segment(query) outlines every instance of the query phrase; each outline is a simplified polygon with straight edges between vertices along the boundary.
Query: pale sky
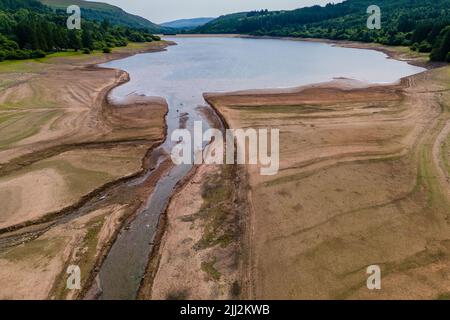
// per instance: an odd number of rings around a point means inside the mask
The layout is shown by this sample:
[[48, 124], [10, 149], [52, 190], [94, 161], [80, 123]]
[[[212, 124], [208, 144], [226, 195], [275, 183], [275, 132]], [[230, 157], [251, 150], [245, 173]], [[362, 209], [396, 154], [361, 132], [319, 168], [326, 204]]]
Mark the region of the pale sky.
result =
[[267, 9], [271, 10], [292, 9], [314, 5], [323, 5], [330, 2], [338, 3], [344, 0], [96, 0], [100, 2], [106, 2], [120, 7], [128, 12], [142, 16], [153, 22], [158, 23], [187, 18], [206, 17], [216, 17], [225, 14], [244, 11]]

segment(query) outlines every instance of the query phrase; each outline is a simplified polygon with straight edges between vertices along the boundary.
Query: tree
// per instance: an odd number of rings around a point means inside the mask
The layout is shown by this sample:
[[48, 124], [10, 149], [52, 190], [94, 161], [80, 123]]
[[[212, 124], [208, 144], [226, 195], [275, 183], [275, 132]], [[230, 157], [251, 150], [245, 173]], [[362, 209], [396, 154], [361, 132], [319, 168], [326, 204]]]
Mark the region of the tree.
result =
[[101, 27], [105, 33], [106, 32], [109, 30], [110, 24], [109, 20], [105, 18], [105, 20], [104, 18], [101, 24]]
[[76, 51], [80, 50], [82, 47], [82, 43], [80, 35], [78, 31], [74, 30], [69, 30], [68, 35], [68, 45], [70, 49], [74, 49]]
[[92, 32], [88, 30], [83, 30], [82, 33], [82, 46], [85, 48], [89, 48], [87, 49], [93, 50], [93, 43]]
[[115, 25], [106, 19], [102, 22], [87, 20], [83, 21], [83, 31], [77, 30], [68, 30], [66, 26], [67, 16], [65, 10], [52, 11], [35, 0], [0, 0], [0, 59], [18, 59], [39, 58], [50, 52], [70, 49], [79, 50], [83, 48], [91, 50], [95, 48], [100, 50], [106, 47], [126, 46], [129, 40], [148, 41], [153, 40], [153, 35], [147, 33], [147, 30]]
[[447, 57], [448, 52], [450, 52], [450, 25], [442, 30], [440, 35], [432, 52], [430, 56], [431, 60], [436, 61], [445, 61]]

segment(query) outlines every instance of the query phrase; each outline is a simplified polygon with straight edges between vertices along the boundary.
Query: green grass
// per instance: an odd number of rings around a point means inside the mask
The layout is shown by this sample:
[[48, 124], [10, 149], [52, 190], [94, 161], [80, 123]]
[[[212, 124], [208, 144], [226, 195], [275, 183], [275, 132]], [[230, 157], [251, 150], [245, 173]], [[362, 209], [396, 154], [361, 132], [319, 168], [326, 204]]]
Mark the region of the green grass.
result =
[[112, 180], [113, 176], [109, 173], [85, 169], [85, 168], [76, 167], [69, 162], [64, 160], [55, 159], [45, 160], [32, 165], [23, 170], [37, 170], [51, 168], [56, 170], [63, 175], [65, 180], [68, 185], [68, 190], [70, 191], [70, 195], [77, 196], [81, 196], [106, 183]]
[[6, 115], [0, 116], [0, 150], [5, 149], [17, 142], [37, 134], [42, 126], [62, 113], [57, 110], [55, 111], [48, 111], [40, 113], [25, 113], [23, 112], [12, 115]]
[[232, 172], [233, 168], [230, 166], [223, 166], [220, 173], [207, 177], [202, 187], [203, 206], [197, 214], [203, 221], [204, 227], [202, 237], [196, 245], [197, 249], [203, 249], [219, 245], [222, 247], [228, 246], [235, 238], [235, 226], [232, 221], [233, 214], [230, 208], [231, 204], [232, 188]]
[[37, 66], [35, 62], [32, 58], [28, 60], [8, 60], [0, 62], [0, 73], [32, 73], [37, 72], [41, 70], [38, 65]]
[[221, 274], [215, 267], [215, 263], [217, 262], [217, 258], [215, 257], [209, 261], [201, 263], [201, 268], [211, 279], [216, 281], [220, 280]]
[[440, 294], [437, 298], [437, 300], [450, 300], [450, 292], [448, 293]]
[[59, 253], [62, 248], [62, 244], [64, 243], [63, 239], [59, 239], [51, 241], [47, 239], [38, 239], [28, 242], [23, 245], [17, 246], [9, 250], [4, 252], [0, 257], [9, 261], [14, 262], [18, 262], [30, 259], [34, 259], [34, 257], [44, 257], [48, 259], [52, 259], [54, 257]]
[[99, 238], [99, 234], [104, 224], [105, 219], [105, 215], [96, 218], [91, 221], [86, 225], [87, 231], [82, 244], [80, 248], [86, 248], [86, 250], [77, 263], [79, 265], [81, 272], [81, 280], [82, 284], [86, 281], [90, 273], [94, 266], [97, 251], [97, 247]]
[[261, 106], [230, 106], [231, 109], [240, 111], [244, 112], [259, 113], [310, 113], [315, 112], [336, 111], [331, 108], [324, 108], [323, 106], [309, 105], [263, 105]]
[[49, 54], [42, 58], [34, 59], [30, 59], [37, 62], [43, 63], [47, 62], [53, 58], [59, 58], [72, 57], [89, 56], [83, 54], [82, 51], [66, 51], [62, 52], [58, 52]]
[[200, 250], [216, 246], [226, 247], [236, 239], [236, 225], [234, 219], [234, 214], [231, 208], [231, 201], [233, 185], [233, 181], [232, 166], [223, 166], [220, 173], [209, 176], [206, 178], [202, 186], [202, 192], [203, 204], [199, 211], [195, 214], [182, 217], [181, 220], [185, 222], [191, 222], [200, 219], [203, 224], [203, 231], [201, 239], [195, 245], [195, 249]]
[[57, 8], [67, 9], [66, 8], [71, 5], [76, 5], [80, 6], [84, 8], [102, 10], [108, 10], [113, 11], [111, 12], [117, 11], [117, 7], [113, 7], [113, 6], [105, 3], [97, 2], [93, 2], [78, 0], [40, 0], [43, 4]]
[[80, 250], [76, 260], [67, 262], [63, 269], [56, 279], [52, 290], [49, 296], [58, 299], [65, 299], [68, 293], [69, 293], [66, 287], [67, 275], [66, 271], [68, 264], [77, 265], [80, 267], [81, 277], [81, 288], [85, 284], [95, 264], [96, 260], [97, 247], [99, 238], [99, 234], [103, 226], [106, 214], [93, 219], [85, 225], [86, 233], [79, 247]]
[[12, 85], [17, 81], [13, 80], [7, 79], [9, 80], [0, 80], [0, 90], [5, 89]]

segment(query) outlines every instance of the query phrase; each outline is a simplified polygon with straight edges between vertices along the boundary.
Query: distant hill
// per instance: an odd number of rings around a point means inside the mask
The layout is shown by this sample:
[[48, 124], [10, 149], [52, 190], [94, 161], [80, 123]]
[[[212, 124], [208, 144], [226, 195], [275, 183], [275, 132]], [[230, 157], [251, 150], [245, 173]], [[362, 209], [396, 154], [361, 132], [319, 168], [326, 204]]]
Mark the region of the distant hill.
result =
[[193, 29], [201, 26], [215, 19], [216, 18], [208, 17], [199, 17], [201, 18], [184, 19], [176, 20], [168, 22], [162, 23], [160, 24], [161, 26], [175, 29]]
[[221, 16], [211, 21], [206, 24], [195, 29], [194, 31], [200, 33], [209, 33], [213, 34], [226, 33], [236, 33], [240, 32], [241, 25], [246, 19], [249, 13], [245, 12], [235, 13]]
[[264, 10], [231, 14], [222, 16], [212, 21], [191, 31], [195, 33], [231, 33], [273, 36], [285, 36], [309, 38], [320, 38], [369, 42], [375, 42], [388, 45], [398, 45], [409, 46], [413, 49], [422, 52], [431, 52], [431, 59], [439, 61], [446, 60], [450, 61], [450, 0], [377, 0], [376, 4], [381, 8], [381, 29], [370, 30], [367, 26], [368, 15], [367, 10], [369, 6], [374, 4], [374, 0], [348, 0], [341, 3], [308, 7], [287, 11], [272, 11]]
[[134, 28], [144, 28], [153, 33], [160, 33], [170, 31], [142, 17], [125, 12], [124, 10], [118, 7], [105, 3], [80, 0], [40, 0], [40, 2], [52, 8], [62, 10], [66, 10], [67, 7], [71, 5], [78, 5], [82, 11], [82, 17], [91, 20], [101, 21], [106, 18], [113, 24], [118, 25], [122, 25]]
[[[96, 14], [88, 19], [83, 19], [81, 30], [69, 29], [66, 24], [68, 15], [64, 4], [59, 2], [60, 7], [50, 7], [36, 0], [0, 0], [0, 62], [4, 60], [18, 60], [44, 58], [46, 54], [70, 50], [81, 51], [85, 54], [90, 54], [93, 50], [111, 52], [111, 48], [127, 46], [128, 42], [148, 42], [162, 40], [158, 37], [148, 32], [150, 28], [145, 28], [150, 22], [138, 19], [133, 21], [145, 23], [141, 28], [127, 26], [132, 22], [122, 24], [116, 23], [117, 19], [110, 19], [110, 23], [103, 23], [103, 17], [109, 19], [111, 15], [126, 14], [116, 7], [104, 6], [98, 3], [91, 6], [91, 14]], [[70, 3], [85, 4], [80, 1], [70, 0]], [[127, 20], [134, 16], [126, 16]], [[110, 13], [104, 10], [113, 10]], [[83, 16], [86, 18], [86, 11]]]

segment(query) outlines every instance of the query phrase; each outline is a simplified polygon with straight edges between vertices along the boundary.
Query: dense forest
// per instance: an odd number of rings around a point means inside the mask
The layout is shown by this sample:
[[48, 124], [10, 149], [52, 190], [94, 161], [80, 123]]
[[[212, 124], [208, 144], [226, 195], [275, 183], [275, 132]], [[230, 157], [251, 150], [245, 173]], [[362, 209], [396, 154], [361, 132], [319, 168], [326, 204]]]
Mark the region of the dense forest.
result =
[[335, 40], [347, 40], [369, 42], [375, 42], [388, 45], [403, 45], [422, 52], [430, 52], [431, 61], [450, 61], [450, 0], [377, 0], [376, 4], [381, 8], [381, 30], [368, 30], [367, 25], [367, 8], [374, 4], [374, 0], [348, 0], [338, 4], [329, 4], [323, 7], [316, 6], [289, 11], [271, 11], [265, 10], [233, 14], [220, 17], [194, 31], [200, 33], [233, 33], [274, 36], [286, 36], [310, 38], [325, 38]]
[[61, 12], [64, 13], [67, 8], [71, 5], [76, 5], [81, 8], [82, 16], [88, 20], [97, 21], [102, 21], [106, 18], [112, 24], [126, 26], [132, 28], [144, 28], [153, 33], [163, 33], [167, 31], [173, 31], [156, 24], [142, 17], [131, 14], [116, 6], [101, 2], [96, 2], [81, 0], [38, 0], [43, 4]]
[[136, 29], [112, 24], [106, 19], [101, 22], [86, 20], [82, 19], [82, 30], [68, 30], [66, 23], [68, 14], [54, 12], [49, 8], [34, 0], [0, 0], [0, 61], [7, 59], [23, 59], [44, 57], [48, 53], [69, 50], [81, 50], [85, 53], [89, 53], [95, 49], [110, 53], [110, 48], [120, 46], [126, 46], [129, 41], [140, 42], [159, 40], [157, 36], [148, 33], [146, 29]]

